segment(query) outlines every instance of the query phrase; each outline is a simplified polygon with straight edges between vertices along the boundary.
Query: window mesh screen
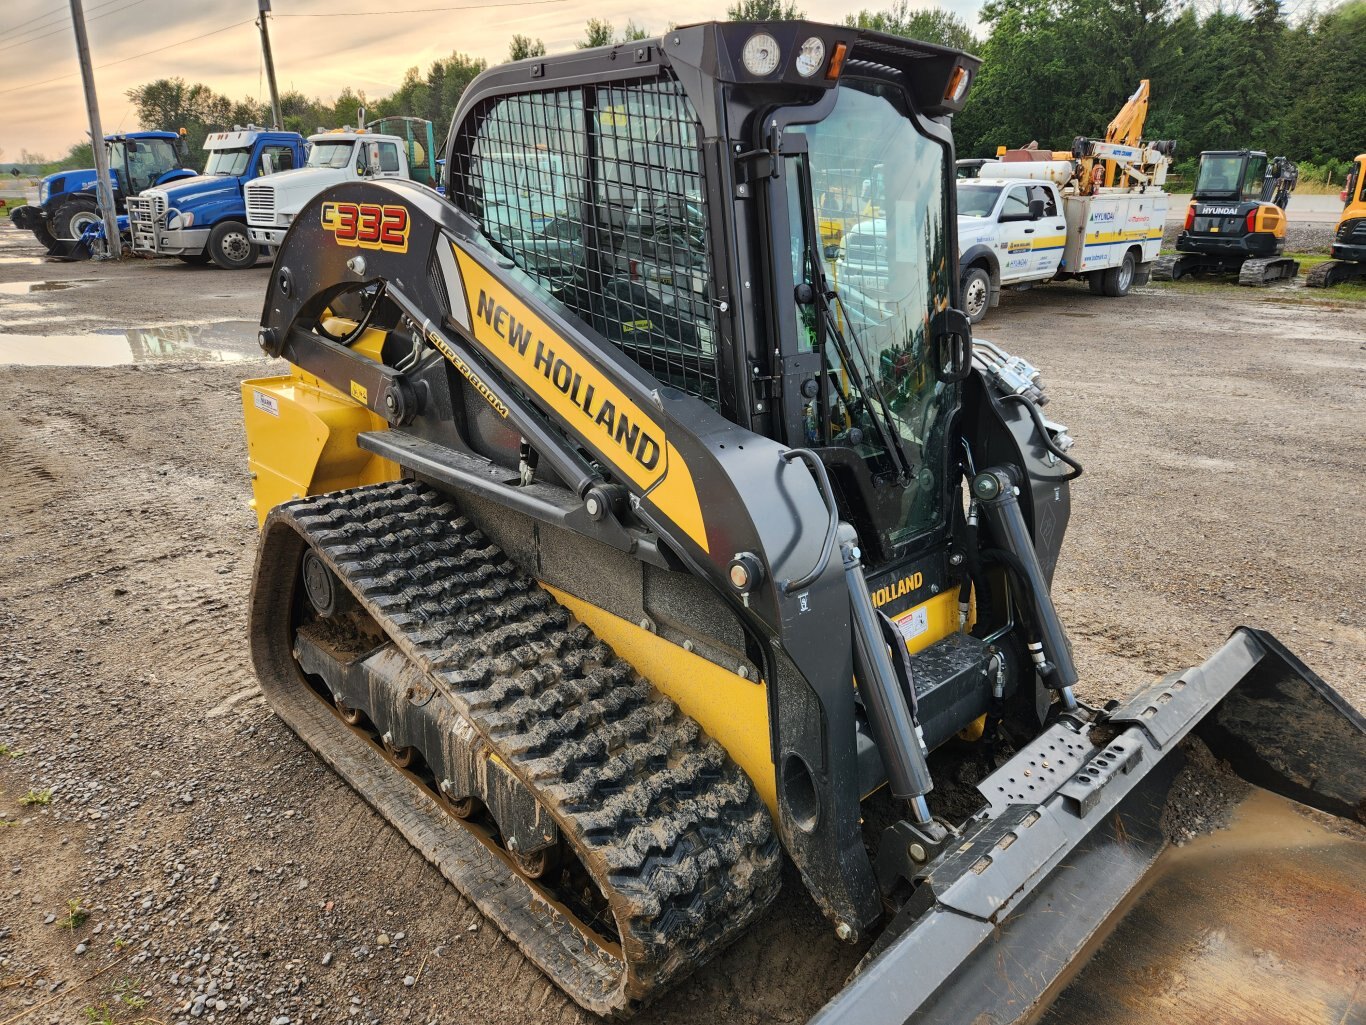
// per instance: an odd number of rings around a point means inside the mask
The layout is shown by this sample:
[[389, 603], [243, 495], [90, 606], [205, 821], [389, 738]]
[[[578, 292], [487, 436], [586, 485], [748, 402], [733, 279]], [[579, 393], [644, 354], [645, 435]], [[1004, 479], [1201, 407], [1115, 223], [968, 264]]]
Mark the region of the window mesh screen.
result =
[[599, 331], [662, 382], [717, 404], [718, 398], [714, 308], [710, 298], [710, 242], [705, 214], [697, 119], [679, 84], [669, 77], [647, 81], [530, 93], [487, 101], [461, 126], [451, 178], [451, 198], [479, 221], [489, 241], [535, 280], [543, 292]]

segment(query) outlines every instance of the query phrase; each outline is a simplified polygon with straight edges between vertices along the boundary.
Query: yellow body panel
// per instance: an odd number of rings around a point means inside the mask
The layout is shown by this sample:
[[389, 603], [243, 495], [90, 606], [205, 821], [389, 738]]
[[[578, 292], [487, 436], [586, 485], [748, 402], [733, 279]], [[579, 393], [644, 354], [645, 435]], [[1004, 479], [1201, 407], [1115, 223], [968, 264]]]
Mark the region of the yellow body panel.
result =
[[1283, 211], [1273, 204], [1263, 204], [1258, 207], [1255, 222], [1255, 231], [1259, 233], [1269, 233], [1278, 238], [1284, 237], [1286, 231], [1287, 219]]
[[650, 413], [635, 403], [568, 341], [557, 334], [501, 282], [457, 247], [456, 252], [476, 340], [537, 399], [567, 422], [574, 425], [583, 438], [704, 551], [710, 550], [706, 527], [691, 469]]
[[892, 618], [905, 630], [908, 624], [914, 622], [923, 614], [923, 627], [920, 632], [908, 638], [906, 643], [909, 653], [915, 654], [958, 630], [958, 593], [956, 589], [950, 589]]
[[557, 588], [542, 584], [544, 588], [662, 693], [666, 694], [728, 752], [750, 779], [761, 798], [776, 818], [776, 774], [772, 756], [766, 683], [747, 680], [636, 625]]
[[387, 428], [383, 419], [305, 371], [292, 367], [290, 375], [244, 381], [241, 386], [253, 492], [252, 507], [261, 523], [272, 507], [290, 499], [396, 479], [401, 475], [399, 465], [359, 448], [355, 438], [361, 433]]
[[1345, 205], [1338, 222], [1339, 226], [1348, 221], [1366, 218], [1366, 153], [1357, 156], [1354, 160], [1354, 177], [1349, 177], [1350, 191], [1345, 197]]

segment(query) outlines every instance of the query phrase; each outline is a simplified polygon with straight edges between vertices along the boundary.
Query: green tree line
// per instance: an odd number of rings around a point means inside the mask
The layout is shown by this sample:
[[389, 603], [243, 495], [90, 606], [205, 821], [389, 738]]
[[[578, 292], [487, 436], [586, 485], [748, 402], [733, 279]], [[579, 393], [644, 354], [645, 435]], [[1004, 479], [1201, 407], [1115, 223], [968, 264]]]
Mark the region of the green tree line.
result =
[[[913, 8], [909, 0], [894, 0], [888, 7], [863, 9], [846, 17], [846, 24], [957, 47], [978, 54], [984, 62], [964, 111], [955, 120], [959, 156], [991, 156], [998, 145], [1020, 146], [1034, 139], [1043, 147], [1067, 149], [1076, 135], [1099, 136], [1142, 77], [1152, 80], [1152, 103], [1145, 134], [1151, 139], [1176, 139], [1179, 170], [1187, 169], [1201, 150], [1251, 147], [1288, 155], [1314, 178], [1332, 170], [1340, 181], [1348, 160], [1366, 146], [1366, 0], [1349, 0], [1290, 22], [1276, 0], [1244, 0], [1246, 10], [1223, 3], [1204, 11], [1187, 0], [988, 0], [982, 10], [980, 39], [961, 18], [939, 8]], [[456, 52], [423, 68], [411, 67], [393, 92], [375, 101], [349, 89], [329, 102], [291, 90], [280, 97], [284, 127], [306, 134], [355, 122], [357, 107], [365, 105], [371, 119], [395, 113], [429, 118], [443, 137], [464, 89], [487, 66], [484, 60]], [[207, 133], [240, 124], [269, 124], [269, 105], [253, 99], [234, 101], [203, 84], [160, 79], [128, 90], [141, 126], [187, 130], [192, 150], [198, 152]], [[594, 17], [577, 45], [582, 48], [644, 38], [672, 26], [648, 27], [629, 22], [621, 28]], [[727, 11], [732, 21], [801, 18], [804, 13], [793, 0], [736, 0]], [[542, 40], [518, 34], [509, 41], [508, 60], [545, 55]], [[89, 165], [89, 144], [73, 147], [63, 166]]]
[[1152, 80], [1152, 100], [1145, 131], [1149, 139], [1176, 139], [1178, 167], [1189, 167], [1202, 149], [1256, 148], [1291, 157], [1310, 171], [1335, 165], [1340, 180], [1346, 161], [1366, 147], [1366, 0], [1353, 0], [1290, 24], [1275, 0], [1253, 0], [1245, 14], [1219, 8], [1205, 14], [1173, 0], [988, 0], [981, 15], [987, 33], [975, 50], [985, 60], [968, 103], [954, 125], [960, 155], [991, 155], [998, 144], [1018, 146], [1035, 139], [1043, 146], [1068, 149], [1074, 135], [1099, 135], [1142, 77]]

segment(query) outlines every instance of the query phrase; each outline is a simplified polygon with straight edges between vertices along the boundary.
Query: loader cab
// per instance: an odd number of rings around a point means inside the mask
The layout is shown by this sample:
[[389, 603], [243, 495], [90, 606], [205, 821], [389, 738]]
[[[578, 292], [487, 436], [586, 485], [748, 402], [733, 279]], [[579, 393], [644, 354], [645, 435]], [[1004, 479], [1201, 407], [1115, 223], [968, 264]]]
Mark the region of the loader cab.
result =
[[[789, 445], [819, 451], [874, 563], [887, 563], [945, 533], [950, 485], [950, 431], [967, 362], [967, 330], [955, 317], [954, 154], [946, 119], [961, 106], [977, 61], [956, 51], [855, 29], [793, 22], [699, 26], [643, 43], [519, 63], [489, 72], [466, 94], [451, 130], [448, 197], [480, 223], [487, 242], [532, 279], [540, 291], [589, 324], [662, 384], [694, 395], [736, 423]], [[879, 268], [875, 287], [840, 281], [841, 242], [855, 234]]]

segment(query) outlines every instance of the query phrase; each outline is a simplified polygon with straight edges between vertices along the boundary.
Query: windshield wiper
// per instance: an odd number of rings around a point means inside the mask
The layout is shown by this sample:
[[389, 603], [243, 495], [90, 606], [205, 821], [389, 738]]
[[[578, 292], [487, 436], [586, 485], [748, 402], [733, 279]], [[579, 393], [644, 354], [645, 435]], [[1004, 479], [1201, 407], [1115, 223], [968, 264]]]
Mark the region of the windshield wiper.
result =
[[[873, 420], [884, 448], [895, 463], [901, 483], [908, 483], [914, 476], [912, 464], [889, 404], [876, 381], [876, 375], [869, 364], [867, 355], [850, 322], [847, 309], [838, 293], [830, 288], [822, 270], [816, 270], [820, 285], [816, 290], [828, 336], [833, 340], [843, 365], [850, 374], [860, 394], [872, 397], [877, 405]], [[854, 338], [852, 346], [839, 324], [835, 311], [836, 303]], [[858, 362], [863, 363], [864, 373], [859, 372]], [[857, 363], [852, 354], [855, 350], [858, 355]]]

